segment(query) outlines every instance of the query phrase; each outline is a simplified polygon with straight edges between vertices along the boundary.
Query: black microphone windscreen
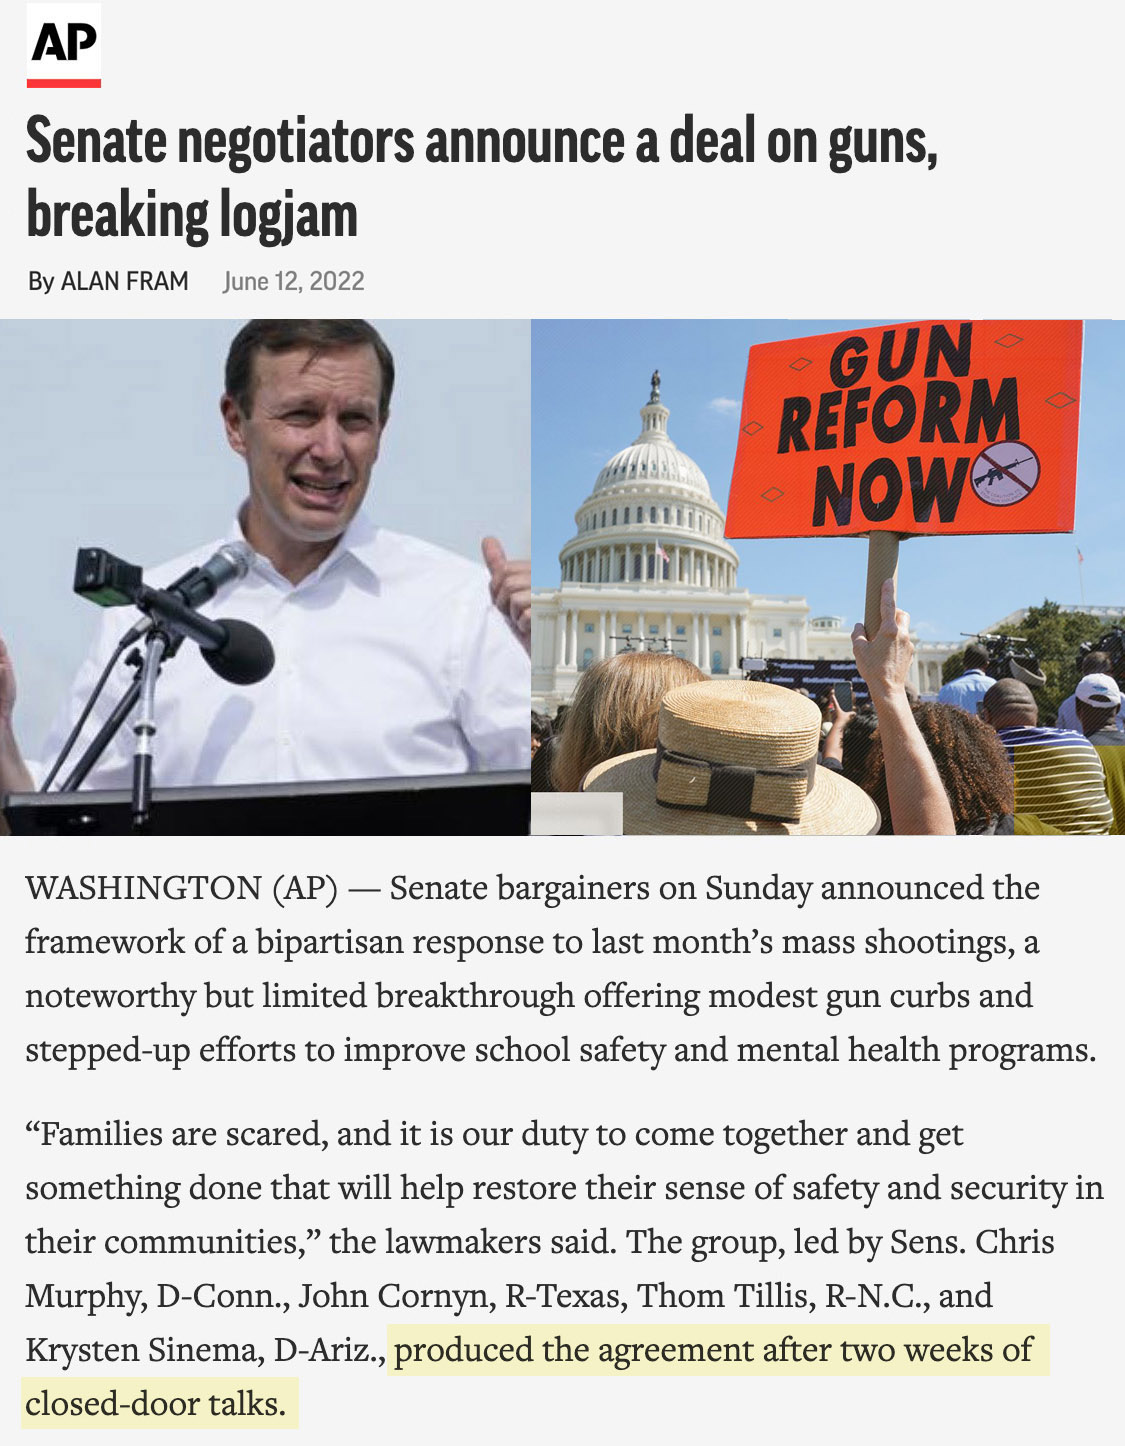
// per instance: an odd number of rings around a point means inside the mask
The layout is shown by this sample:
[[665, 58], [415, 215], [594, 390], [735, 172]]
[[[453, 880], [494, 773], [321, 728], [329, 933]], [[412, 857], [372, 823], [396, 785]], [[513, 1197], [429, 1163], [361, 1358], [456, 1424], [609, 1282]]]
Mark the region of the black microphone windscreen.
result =
[[271, 672], [275, 659], [273, 648], [267, 636], [258, 628], [244, 621], [235, 619], [221, 619], [220, 624], [228, 632], [227, 642], [220, 648], [202, 650], [202, 655], [214, 672], [228, 682], [238, 685], [247, 685], [259, 682]]

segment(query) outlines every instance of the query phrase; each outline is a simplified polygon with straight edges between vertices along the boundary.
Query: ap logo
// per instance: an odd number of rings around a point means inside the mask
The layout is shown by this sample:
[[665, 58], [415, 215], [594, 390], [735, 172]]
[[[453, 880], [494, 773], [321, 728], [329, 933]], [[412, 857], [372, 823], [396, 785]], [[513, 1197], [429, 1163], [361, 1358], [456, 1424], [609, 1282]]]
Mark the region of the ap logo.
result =
[[27, 88], [101, 88], [101, 4], [65, 4], [27, 4]]

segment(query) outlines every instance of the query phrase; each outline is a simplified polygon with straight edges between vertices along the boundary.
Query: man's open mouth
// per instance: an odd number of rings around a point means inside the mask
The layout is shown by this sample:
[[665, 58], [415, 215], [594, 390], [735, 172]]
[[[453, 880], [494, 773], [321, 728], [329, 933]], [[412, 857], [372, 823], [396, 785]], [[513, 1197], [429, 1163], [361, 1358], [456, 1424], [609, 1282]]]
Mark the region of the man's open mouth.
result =
[[318, 500], [329, 501], [342, 495], [351, 485], [348, 480], [332, 481], [314, 481], [310, 479], [291, 477], [289, 481], [304, 495]]

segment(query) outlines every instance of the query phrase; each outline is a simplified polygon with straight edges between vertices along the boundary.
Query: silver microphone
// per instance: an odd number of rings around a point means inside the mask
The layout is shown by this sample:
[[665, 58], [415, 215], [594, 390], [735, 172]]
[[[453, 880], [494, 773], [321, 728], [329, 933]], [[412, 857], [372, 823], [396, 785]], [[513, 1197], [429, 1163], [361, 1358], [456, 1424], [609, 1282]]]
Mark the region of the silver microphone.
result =
[[221, 588], [244, 577], [247, 573], [255, 552], [243, 539], [224, 543], [205, 564], [191, 569], [166, 589], [190, 607], [195, 608], [212, 599]]

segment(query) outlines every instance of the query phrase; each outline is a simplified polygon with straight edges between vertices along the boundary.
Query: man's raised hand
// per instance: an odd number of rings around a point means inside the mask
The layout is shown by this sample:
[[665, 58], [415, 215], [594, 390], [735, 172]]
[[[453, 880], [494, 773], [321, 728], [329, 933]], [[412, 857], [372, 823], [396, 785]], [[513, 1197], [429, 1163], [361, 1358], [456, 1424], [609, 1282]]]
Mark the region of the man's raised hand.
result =
[[499, 539], [487, 536], [482, 543], [482, 555], [490, 574], [490, 589], [493, 602], [505, 618], [527, 652], [530, 653], [531, 617], [531, 572], [529, 560], [509, 560]]
[[15, 672], [11, 657], [2, 637], [0, 637], [0, 727], [10, 725], [15, 706], [17, 693]]
[[33, 790], [34, 784], [25, 764], [16, 741], [12, 721], [17, 695], [15, 672], [11, 657], [2, 638], [0, 638], [0, 794], [7, 792], [28, 792]]

